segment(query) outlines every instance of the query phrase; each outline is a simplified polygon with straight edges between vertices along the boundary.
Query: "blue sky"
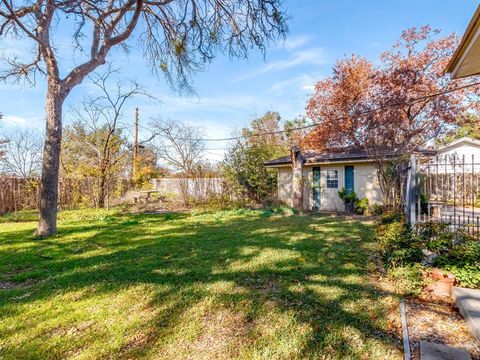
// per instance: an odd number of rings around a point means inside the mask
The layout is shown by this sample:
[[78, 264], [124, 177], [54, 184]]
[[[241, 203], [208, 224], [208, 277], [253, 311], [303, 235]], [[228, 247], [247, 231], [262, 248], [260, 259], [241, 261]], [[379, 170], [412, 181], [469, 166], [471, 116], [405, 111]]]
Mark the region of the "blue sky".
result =
[[[205, 71], [196, 75], [193, 84], [197, 95], [187, 97], [181, 96], [170, 89], [164, 79], [153, 76], [147, 63], [134, 48], [129, 55], [114, 53], [110, 59], [115, 67], [121, 67], [123, 81], [136, 80], [161, 101], [156, 103], [143, 99], [137, 99], [129, 103], [125, 111], [125, 116], [130, 116], [133, 124], [133, 108], [140, 106], [141, 122], [146, 127], [151, 118], [158, 117], [178, 119], [204, 127], [208, 137], [214, 138], [228, 136], [235, 129], [247, 124], [252, 118], [269, 110], [279, 111], [285, 120], [304, 113], [305, 104], [315, 81], [329, 75], [336, 60], [352, 54], [357, 54], [373, 60], [390, 47], [404, 29], [428, 24], [446, 34], [453, 32], [463, 33], [478, 4], [476, 0], [376, 0], [349, 1], [345, 0], [287, 0], [284, 5], [292, 18], [289, 23], [290, 30], [285, 43], [280, 43], [269, 49], [265, 60], [260, 52], [252, 52], [248, 60], [232, 60], [225, 56], [218, 56]], [[0, 112], [5, 115], [0, 131], [11, 130], [21, 127], [33, 128], [43, 132], [45, 86], [40, 79], [36, 87], [21, 87], [0, 83]], [[0, 49], [22, 53], [28, 52], [28, 45], [18, 41], [9, 40], [0, 42]], [[74, 90], [67, 103], [65, 109], [81, 99], [83, 95], [91, 90], [91, 86], [84, 84]], [[210, 160], [220, 160], [226, 143], [208, 143]], [[61, 50], [63, 58], [68, 59], [69, 47], [67, 43]], [[65, 122], [69, 122], [67, 110]]]

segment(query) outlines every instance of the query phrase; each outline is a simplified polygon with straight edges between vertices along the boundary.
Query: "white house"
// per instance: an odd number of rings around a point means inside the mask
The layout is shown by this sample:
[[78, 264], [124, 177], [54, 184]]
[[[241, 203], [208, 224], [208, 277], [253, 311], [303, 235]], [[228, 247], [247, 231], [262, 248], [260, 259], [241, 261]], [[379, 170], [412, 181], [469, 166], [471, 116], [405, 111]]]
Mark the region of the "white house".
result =
[[[377, 174], [377, 169], [372, 156], [363, 149], [355, 148], [347, 148], [340, 151], [315, 151], [309, 150], [301, 151], [303, 161], [302, 165], [303, 197], [303, 210], [310, 210], [343, 211], [345, 206], [337, 193], [343, 188], [355, 192], [359, 198], [367, 198], [370, 204], [381, 204], [383, 198]], [[434, 161], [438, 155], [439, 162], [446, 157], [452, 160], [454, 155], [463, 162], [463, 155], [471, 160], [473, 155], [477, 164], [474, 172], [480, 172], [480, 141], [469, 138], [462, 138], [436, 150], [425, 150], [416, 152], [424, 158]], [[265, 165], [270, 168], [276, 168], [278, 172], [278, 199], [293, 207], [294, 187], [294, 173], [292, 167], [291, 155], [268, 161]], [[443, 170], [448, 172], [453, 171], [453, 166], [449, 162]], [[391, 156], [391, 153], [385, 152], [386, 157]]]
[[452, 173], [462, 171], [469, 173], [473, 172], [478, 173], [480, 172], [480, 141], [469, 137], [462, 137], [462, 138], [455, 140], [448, 144], [437, 149], [437, 156], [430, 161], [436, 165], [430, 165], [431, 171], [441, 173]]
[[[371, 204], [382, 202], [382, 194], [379, 186], [376, 168], [372, 159], [365, 150], [350, 148], [342, 151], [332, 152], [302, 151], [303, 163], [303, 209], [308, 210], [318, 210], [339, 211], [344, 210], [344, 205], [337, 192], [343, 187], [355, 191], [360, 198], [368, 198]], [[293, 207], [293, 177], [292, 164], [290, 155], [267, 162], [266, 167], [278, 169], [278, 199]]]

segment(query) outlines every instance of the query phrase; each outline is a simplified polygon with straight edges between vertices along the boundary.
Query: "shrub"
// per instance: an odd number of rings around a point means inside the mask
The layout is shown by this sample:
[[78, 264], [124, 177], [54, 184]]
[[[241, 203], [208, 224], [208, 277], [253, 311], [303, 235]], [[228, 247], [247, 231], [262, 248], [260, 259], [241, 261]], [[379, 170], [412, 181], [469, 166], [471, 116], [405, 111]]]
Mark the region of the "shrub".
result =
[[451, 250], [435, 258], [434, 263], [437, 266], [452, 272], [460, 283], [461, 286], [477, 288], [480, 287], [480, 242], [464, 237], [457, 236], [456, 240], [459, 244], [451, 246]]
[[359, 199], [357, 195], [354, 191], [348, 191], [343, 187], [338, 193], [339, 197], [343, 202], [345, 206], [346, 211], [353, 212], [360, 215], [369, 214], [369, 200], [366, 198]]
[[424, 248], [428, 249], [436, 254], [440, 254], [448, 252], [451, 248], [453, 244], [455, 235], [448, 231], [448, 224], [442, 222], [438, 222], [428, 221], [430, 222], [420, 223], [416, 225], [416, 232], [423, 244]]
[[398, 222], [402, 220], [404, 216], [403, 215], [401, 212], [393, 211], [391, 211], [386, 213], [381, 217], [380, 222], [380, 224], [390, 224], [396, 222]]
[[437, 255], [433, 261], [433, 265], [453, 273], [461, 286], [473, 288], [480, 288], [480, 242], [474, 240], [463, 231], [450, 232], [447, 223], [428, 222], [417, 224], [414, 232], [406, 222], [400, 213], [389, 213], [382, 216], [376, 232], [376, 236], [384, 262], [389, 269], [389, 273], [405, 293], [413, 295], [418, 292], [422, 283], [418, 274], [421, 265], [419, 263], [423, 257], [422, 250], [426, 248]]
[[416, 225], [416, 229], [418, 234], [424, 239], [427, 240], [440, 235], [445, 234], [447, 229], [448, 229], [448, 224], [443, 222], [439, 222], [429, 221], [428, 222], [420, 223]]
[[448, 265], [444, 267], [447, 271], [451, 272], [455, 275], [456, 279], [460, 284], [460, 286], [470, 288], [480, 288], [480, 265], [467, 265], [469, 264], [461, 266], [455, 265]]
[[355, 208], [355, 203], [359, 200], [355, 192], [353, 191], [347, 191], [344, 186], [342, 188], [338, 193], [338, 194], [340, 198], [343, 202], [345, 206], [346, 211], [353, 212]]
[[369, 201], [367, 198], [363, 198], [361, 199], [357, 199], [354, 204], [354, 207], [355, 213], [363, 215], [368, 215], [370, 214], [369, 209]]
[[382, 215], [384, 212], [384, 206], [380, 204], [373, 204], [370, 209], [370, 212], [374, 215]]
[[422, 248], [421, 243], [408, 224], [402, 219], [401, 220], [382, 225], [377, 228], [376, 234], [376, 238], [379, 243], [380, 251], [384, 260], [388, 267], [393, 267], [419, 261], [422, 259]]
[[416, 296], [420, 294], [424, 285], [423, 270], [422, 265], [418, 264], [409, 264], [393, 268], [388, 271], [388, 276], [395, 284], [396, 289], [400, 294], [410, 296]]

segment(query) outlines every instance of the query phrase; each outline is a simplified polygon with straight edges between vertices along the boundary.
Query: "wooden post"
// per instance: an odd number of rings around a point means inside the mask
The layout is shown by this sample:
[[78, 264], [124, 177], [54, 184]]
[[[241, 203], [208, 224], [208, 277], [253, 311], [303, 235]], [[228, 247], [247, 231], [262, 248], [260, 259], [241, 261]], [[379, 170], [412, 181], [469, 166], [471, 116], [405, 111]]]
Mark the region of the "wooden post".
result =
[[290, 153], [291, 157], [292, 164], [293, 178], [293, 207], [301, 212], [303, 209], [303, 164], [305, 160], [300, 150], [297, 146], [293, 146]]
[[138, 161], [138, 149], [139, 151], [138, 142], [138, 137], [139, 117], [139, 107], [135, 108], [135, 122], [134, 141], [133, 154], [132, 175], [132, 180], [134, 184], [135, 188], [136, 186], [136, 177]]

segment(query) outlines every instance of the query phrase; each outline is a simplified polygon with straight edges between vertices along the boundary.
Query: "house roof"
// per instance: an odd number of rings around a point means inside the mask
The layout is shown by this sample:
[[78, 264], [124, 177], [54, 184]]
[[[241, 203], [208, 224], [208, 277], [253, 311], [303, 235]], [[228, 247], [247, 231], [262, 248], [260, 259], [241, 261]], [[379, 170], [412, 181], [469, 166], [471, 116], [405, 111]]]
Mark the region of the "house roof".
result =
[[[304, 165], [309, 165], [344, 162], [369, 162], [373, 161], [374, 157], [373, 155], [368, 153], [364, 148], [350, 147], [328, 151], [304, 150], [302, 154], [305, 160]], [[289, 155], [271, 160], [265, 163], [265, 166], [270, 167], [279, 167], [291, 164], [291, 159]], [[385, 157], [390, 157], [396, 154], [396, 152], [392, 150], [384, 150], [383, 153]], [[435, 155], [437, 151], [425, 150], [416, 151], [425, 155]]]
[[443, 151], [451, 148], [461, 144], [468, 144], [476, 146], [480, 146], [480, 140], [475, 139], [470, 137], [463, 137], [453, 141], [442, 147], [438, 148], [438, 151]]
[[480, 6], [479, 6], [472, 18], [465, 32], [459, 45], [453, 55], [445, 70], [446, 73], [451, 73], [452, 78], [460, 78], [480, 74]]

